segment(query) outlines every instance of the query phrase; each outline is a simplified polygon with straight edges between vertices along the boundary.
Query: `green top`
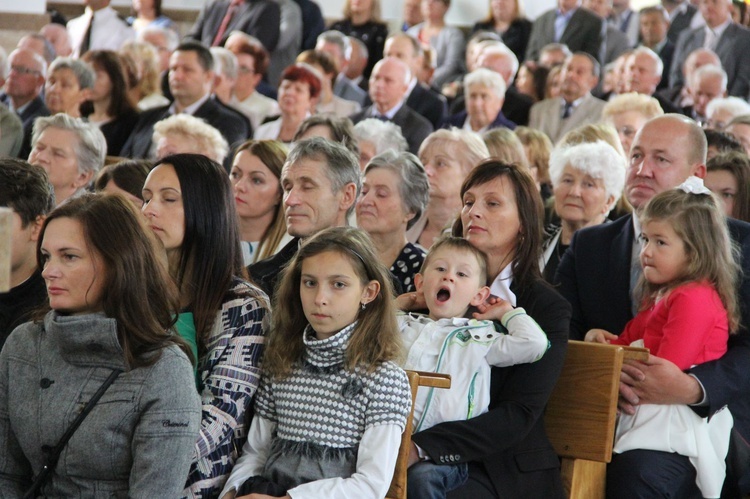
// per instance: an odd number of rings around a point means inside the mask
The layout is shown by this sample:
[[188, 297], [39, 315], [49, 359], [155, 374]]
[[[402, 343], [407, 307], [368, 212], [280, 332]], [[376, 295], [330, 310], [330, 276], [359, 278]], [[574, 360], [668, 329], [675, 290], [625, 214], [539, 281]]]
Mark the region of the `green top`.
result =
[[194, 320], [193, 312], [184, 312], [179, 314], [175, 326], [179, 335], [187, 342], [190, 347], [194, 360], [197, 363], [193, 366], [196, 382], [196, 386], [200, 394], [200, 382], [198, 378], [197, 370], [198, 350], [197, 345], [196, 330]]

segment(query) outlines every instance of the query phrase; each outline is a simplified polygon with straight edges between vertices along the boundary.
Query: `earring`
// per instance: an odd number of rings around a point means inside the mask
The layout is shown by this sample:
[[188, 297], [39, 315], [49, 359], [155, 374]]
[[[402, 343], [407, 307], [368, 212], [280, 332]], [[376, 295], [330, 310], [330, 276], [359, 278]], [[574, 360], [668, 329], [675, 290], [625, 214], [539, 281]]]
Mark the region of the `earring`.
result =
[[361, 310], [364, 311], [366, 307], [366, 304], [365, 303], [361, 303]]

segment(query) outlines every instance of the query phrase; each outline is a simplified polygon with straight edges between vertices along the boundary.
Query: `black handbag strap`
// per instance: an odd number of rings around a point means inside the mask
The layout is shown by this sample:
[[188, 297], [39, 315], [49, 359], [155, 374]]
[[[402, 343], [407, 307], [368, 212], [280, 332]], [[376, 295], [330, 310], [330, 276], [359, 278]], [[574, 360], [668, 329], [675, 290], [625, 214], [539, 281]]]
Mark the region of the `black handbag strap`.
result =
[[48, 479], [49, 475], [53, 472], [57, 464], [60, 454], [72, 436], [88, 415], [109, 387], [123, 371], [116, 368], [99, 388], [76, 418], [67, 429], [53, 449], [46, 453], [44, 466], [30, 488], [23, 496], [24, 499], [32, 499]]

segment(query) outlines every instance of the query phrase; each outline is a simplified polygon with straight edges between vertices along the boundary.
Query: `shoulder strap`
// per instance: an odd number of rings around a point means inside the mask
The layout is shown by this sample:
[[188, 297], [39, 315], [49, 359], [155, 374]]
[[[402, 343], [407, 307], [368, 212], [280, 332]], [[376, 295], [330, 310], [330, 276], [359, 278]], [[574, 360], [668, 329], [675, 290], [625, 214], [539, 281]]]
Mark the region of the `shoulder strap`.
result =
[[91, 411], [99, 400], [110, 386], [122, 372], [120, 368], [113, 371], [88, 402], [82, 411], [67, 429], [54, 448], [48, 451], [45, 457], [45, 463], [41, 471], [30, 488], [24, 495], [24, 499], [29, 499], [34, 498], [36, 493], [45, 483], [50, 475], [54, 470], [60, 455], [69, 440]]

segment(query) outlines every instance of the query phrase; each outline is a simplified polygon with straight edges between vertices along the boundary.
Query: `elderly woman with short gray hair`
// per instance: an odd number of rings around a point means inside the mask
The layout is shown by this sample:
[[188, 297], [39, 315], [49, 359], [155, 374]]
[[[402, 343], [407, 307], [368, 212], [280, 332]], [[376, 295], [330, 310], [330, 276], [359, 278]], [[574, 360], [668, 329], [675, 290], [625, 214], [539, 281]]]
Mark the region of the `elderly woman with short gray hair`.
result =
[[408, 144], [401, 131], [400, 127], [392, 122], [384, 121], [374, 118], [368, 118], [361, 121], [354, 126], [354, 135], [358, 142], [360, 153], [360, 166], [363, 171], [372, 158], [383, 153], [388, 150], [393, 150], [397, 152], [403, 152], [408, 151]]
[[414, 275], [420, 270], [425, 254], [424, 250], [407, 241], [406, 230], [414, 224], [425, 210], [429, 196], [429, 182], [423, 166], [417, 157], [408, 152], [398, 152], [389, 150], [372, 158], [366, 168], [361, 196], [356, 208], [358, 226], [370, 234], [381, 262], [390, 269], [397, 294], [414, 291]]
[[31, 144], [32, 150], [29, 156], [29, 162], [43, 167], [48, 173], [50, 182], [55, 191], [56, 205], [60, 204], [67, 199], [82, 194], [104, 164], [107, 146], [104, 136], [97, 126], [62, 113], [53, 116], [37, 118], [34, 125]]
[[623, 156], [610, 145], [603, 141], [556, 147], [550, 156], [550, 175], [553, 187], [554, 208], [560, 219], [560, 224], [546, 227], [541, 266], [545, 280], [553, 282], [555, 272], [564, 252], [570, 244], [573, 234], [579, 229], [607, 222], [607, 216], [622, 195], [626, 172], [626, 162]]
[[51, 114], [64, 113], [76, 118], [81, 118], [80, 105], [90, 98], [96, 79], [95, 71], [91, 66], [82, 60], [70, 58], [57, 58], [51, 64], [48, 70], [48, 76], [45, 86], [45, 103]]

